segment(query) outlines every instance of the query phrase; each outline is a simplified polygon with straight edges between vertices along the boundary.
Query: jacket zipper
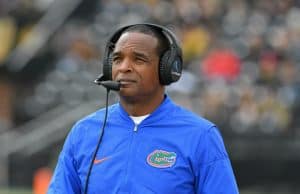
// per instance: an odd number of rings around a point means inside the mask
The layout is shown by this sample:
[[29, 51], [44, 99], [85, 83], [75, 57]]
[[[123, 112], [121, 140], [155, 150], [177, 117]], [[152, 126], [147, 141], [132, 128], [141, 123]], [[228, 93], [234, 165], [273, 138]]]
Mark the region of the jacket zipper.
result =
[[136, 123], [133, 130], [135, 132], [137, 132], [138, 128], [138, 125]]
[[128, 184], [129, 183], [128, 181], [128, 177], [130, 177], [131, 165], [134, 152], [134, 150], [133, 150], [135, 146], [134, 147], [135, 141], [135, 137], [137, 134], [138, 129], [138, 125], [136, 124], [134, 124], [133, 133], [131, 137], [130, 145], [129, 148], [129, 152], [127, 160], [127, 164], [125, 176], [126, 177], [125, 180], [125, 185], [124, 183], [126, 190], [130, 191], [131, 189]]

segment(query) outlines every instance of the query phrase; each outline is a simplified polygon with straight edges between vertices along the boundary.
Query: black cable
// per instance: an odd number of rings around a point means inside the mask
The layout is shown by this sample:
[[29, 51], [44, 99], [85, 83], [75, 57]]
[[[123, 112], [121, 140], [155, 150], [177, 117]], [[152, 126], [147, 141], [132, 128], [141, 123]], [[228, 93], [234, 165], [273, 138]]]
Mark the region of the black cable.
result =
[[100, 146], [100, 144], [102, 140], [107, 119], [108, 109], [108, 101], [109, 91], [111, 90], [107, 89], [106, 98], [106, 102], [105, 115], [101, 131], [96, 148], [93, 154], [93, 156], [91, 162], [89, 166], [88, 173], [86, 179], [84, 191], [84, 194], [87, 194], [88, 190], [89, 182], [89, 180], [93, 166], [94, 161], [95, 159]]

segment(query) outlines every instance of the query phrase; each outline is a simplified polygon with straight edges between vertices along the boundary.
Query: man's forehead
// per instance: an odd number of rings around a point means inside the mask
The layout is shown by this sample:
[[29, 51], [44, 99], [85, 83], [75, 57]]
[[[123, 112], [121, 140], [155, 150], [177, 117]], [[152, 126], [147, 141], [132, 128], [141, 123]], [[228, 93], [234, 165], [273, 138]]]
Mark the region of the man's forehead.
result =
[[149, 41], [157, 43], [157, 38], [151, 35], [140, 32], [138, 32], [132, 31], [134, 32], [129, 31], [131, 32], [126, 32], [122, 34], [116, 43], [117, 44], [121, 42], [128, 41], [133, 41], [133, 42], [137, 41], [141, 41], [145, 42]]
[[119, 39], [116, 43], [115, 46], [115, 50], [117, 50], [125, 48], [139, 48], [144, 50], [145, 49], [155, 49], [157, 48], [157, 44], [158, 42], [156, 38], [150, 35], [139, 32], [126, 32], [122, 34]]

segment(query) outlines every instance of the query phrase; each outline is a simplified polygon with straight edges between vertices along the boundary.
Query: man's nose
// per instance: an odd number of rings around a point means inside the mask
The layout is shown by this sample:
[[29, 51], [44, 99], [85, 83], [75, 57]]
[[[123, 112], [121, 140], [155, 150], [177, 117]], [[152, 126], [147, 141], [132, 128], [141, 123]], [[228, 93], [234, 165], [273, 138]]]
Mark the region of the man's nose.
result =
[[132, 69], [132, 61], [129, 59], [126, 58], [124, 59], [120, 62], [119, 68], [118, 66], [119, 71], [125, 72], [133, 70]]

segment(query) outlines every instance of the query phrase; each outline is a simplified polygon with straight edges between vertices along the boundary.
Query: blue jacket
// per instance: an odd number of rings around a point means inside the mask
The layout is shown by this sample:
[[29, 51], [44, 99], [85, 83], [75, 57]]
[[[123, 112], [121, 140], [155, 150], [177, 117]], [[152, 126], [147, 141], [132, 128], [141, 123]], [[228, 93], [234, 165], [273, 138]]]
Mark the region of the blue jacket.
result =
[[[94, 163], [89, 182], [89, 194], [187, 194], [238, 194], [237, 186], [230, 162], [221, 136], [214, 124], [174, 104], [169, 97], [166, 97], [162, 104], [140, 124], [137, 127], [119, 103], [109, 106], [107, 123], [102, 141]], [[98, 139], [104, 116], [106, 110], [102, 109], [76, 123], [67, 138], [60, 156], [51, 182], [49, 187], [48, 194], [62, 194], [83, 193], [88, 167]]]

